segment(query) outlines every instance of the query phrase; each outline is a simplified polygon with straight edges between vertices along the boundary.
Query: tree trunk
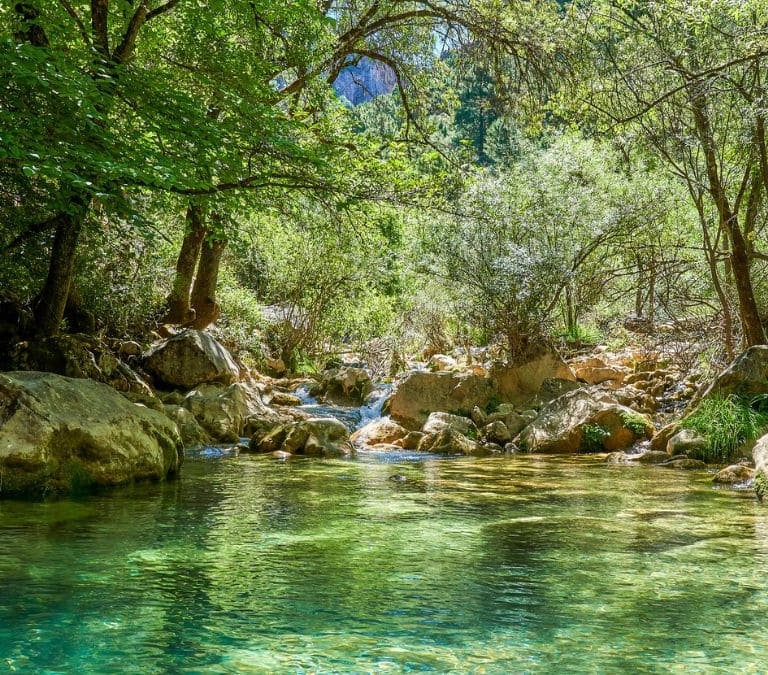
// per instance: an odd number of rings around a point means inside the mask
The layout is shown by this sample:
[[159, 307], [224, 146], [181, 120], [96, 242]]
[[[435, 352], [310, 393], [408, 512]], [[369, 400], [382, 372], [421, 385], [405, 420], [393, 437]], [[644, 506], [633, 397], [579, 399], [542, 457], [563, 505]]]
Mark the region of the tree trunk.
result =
[[72, 199], [72, 204], [75, 208], [73, 212], [60, 213], [56, 218], [55, 236], [46, 281], [38, 297], [34, 314], [34, 333], [39, 337], [48, 337], [56, 335], [59, 331], [64, 314], [74, 273], [74, 265], [79, 238], [83, 225], [89, 199]]
[[227, 242], [223, 240], [208, 240], [203, 243], [196, 276], [191, 294], [191, 304], [195, 314], [193, 319], [187, 325], [200, 331], [215, 322], [220, 314], [220, 307], [215, 298], [220, 261]]
[[704, 156], [709, 184], [708, 189], [716, 206], [722, 230], [728, 237], [730, 245], [730, 266], [739, 302], [740, 317], [743, 329], [743, 344], [744, 348], [765, 343], [765, 335], [760, 319], [750, 275], [750, 263], [745, 239], [738, 223], [738, 215], [729, 202], [719, 169], [714, 137], [707, 111], [704, 93], [694, 91], [692, 106], [699, 140], [704, 151]]
[[765, 336], [754, 295], [750, 274], [750, 266], [746, 242], [737, 224], [732, 224], [729, 228], [731, 239], [731, 262], [734, 280], [739, 300], [740, 316], [743, 328], [743, 340], [745, 348], [751, 346], [765, 343]]
[[195, 318], [190, 305], [190, 294], [192, 289], [196, 266], [200, 257], [202, 247], [206, 234], [203, 209], [201, 205], [190, 205], [187, 211], [185, 235], [177, 260], [175, 277], [171, 291], [167, 299], [168, 310], [162, 321], [163, 323], [178, 324], [184, 324], [191, 321]]

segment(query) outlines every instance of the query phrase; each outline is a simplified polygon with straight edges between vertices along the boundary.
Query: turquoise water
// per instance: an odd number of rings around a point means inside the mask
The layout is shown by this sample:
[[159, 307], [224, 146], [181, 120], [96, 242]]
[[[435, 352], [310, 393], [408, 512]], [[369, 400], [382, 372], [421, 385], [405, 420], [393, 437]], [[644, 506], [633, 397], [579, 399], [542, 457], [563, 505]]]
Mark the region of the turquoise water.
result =
[[363, 457], [355, 461], [290, 460], [208, 453], [189, 458], [180, 481], [163, 485], [146, 485], [80, 500], [43, 503], [0, 502], [0, 672], [178, 673], [371, 672], [764, 672], [768, 663], [768, 506], [759, 506], [748, 491], [714, 490], [706, 473], [691, 474], [658, 468], [609, 466], [594, 458], [515, 456], [506, 458], [410, 460], [408, 456]]

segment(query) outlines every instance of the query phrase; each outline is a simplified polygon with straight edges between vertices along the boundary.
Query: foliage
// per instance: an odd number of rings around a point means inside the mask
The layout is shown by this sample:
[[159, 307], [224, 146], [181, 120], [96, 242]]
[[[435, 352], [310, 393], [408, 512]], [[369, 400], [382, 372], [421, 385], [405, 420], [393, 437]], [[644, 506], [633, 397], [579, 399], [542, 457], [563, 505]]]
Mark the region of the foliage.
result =
[[646, 435], [646, 421], [642, 416], [630, 413], [622, 413], [620, 417], [624, 427], [630, 430], [636, 436], [641, 437]]
[[732, 394], [727, 396], [713, 396], [703, 399], [695, 411], [681, 422], [682, 428], [694, 430], [707, 440], [705, 450], [694, 458], [707, 462], [724, 463], [735, 456], [744, 444], [754, 441], [768, 426], [768, 412], [754, 408], [751, 401]]
[[[548, 337], [557, 305], [566, 298], [577, 298], [580, 313], [595, 302], [607, 279], [591, 261], [607, 255], [607, 247], [627, 236], [658, 202], [658, 197], [641, 189], [641, 183], [627, 179], [610, 148], [568, 133], [556, 137], [548, 147], [530, 152], [508, 171], [478, 171], [455, 205], [455, 215], [442, 218], [442, 227], [427, 234], [436, 272], [454, 284], [456, 296], [464, 301], [459, 313], [467, 324], [482, 327], [490, 335], [500, 335], [512, 359], [521, 357]], [[591, 295], [585, 289], [595, 288]]]
[[582, 427], [582, 438], [581, 447], [582, 451], [589, 453], [599, 452], [604, 450], [604, 440], [610, 436], [610, 431], [601, 425], [587, 424]]

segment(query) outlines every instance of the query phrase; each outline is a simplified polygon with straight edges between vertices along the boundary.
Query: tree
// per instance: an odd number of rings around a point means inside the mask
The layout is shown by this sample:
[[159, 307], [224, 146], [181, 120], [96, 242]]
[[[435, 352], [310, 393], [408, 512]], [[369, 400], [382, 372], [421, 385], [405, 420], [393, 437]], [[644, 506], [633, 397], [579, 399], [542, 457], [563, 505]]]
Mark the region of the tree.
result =
[[577, 112], [615, 133], [628, 133], [653, 150], [687, 189], [700, 217], [703, 239], [714, 286], [718, 290], [726, 326], [726, 343], [732, 342], [728, 330], [730, 311], [729, 287], [736, 295], [744, 347], [765, 342], [765, 335], [755, 290], [756, 263], [764, 258], [760, 250], [768, 189], [768, 148], [765, 137], [765, 90], [767, 49], [762, 38], [768, 10], [762, 3], [733, 3], [722, 0], [658, 2], [594, 1], [575, 5], [571, 18], [577, 22], [585, 54], [574, 72], [575, 86], [569, 95], [587, 106]]
[[581, 291], [601, 270], [591, 260], [623, 239], [653, 210], [657, 195], [646, 195], [623, 174], [618, 160], [608, 147], [567, 134], [556, 139], [548, 148], [530, 152], [509, 170], [500, 172], [479, 171], [472, 185], [457, 200], [455, 217], [448, 217], [438, 232], [433, 233], [432, 247], [437, 272], [458, 288], [455, 296], [463, 298], [463, 316], [472, 325], [482, 327], [488, 335], [500, 337], [510, 360], [522, 360], [537, 350], [548, 340], [554, 312], [563, 301], [571, 325], [588, 306], [586, 301], [577, 309], [572, 300], [580, 295], [584, 302], [590, 297]]
[[[190, 319], [189, 302], [198, 306], [197, 326], [216, 316], [213, 294], [219, 258], [231, 229], [233, 206], [245, 199], [254, 208], [271, 208], [291, 191], [302, 191], [328, 203], [374, 196], [379, 192], [364, 181], [345, 181], [345, 169], [360, 151], [346, 132], [345, 114], [332, 95], [330, 85], [344, 68], [365, 57], [385, 64], [394, 71], [409, 126], [419, 127], [416, 103], [421, 67], [436, 58], [434, 44], [438, 35], [446, 43], [481, 40], [492, 54], [504, 53], [521, 62], [547, 50], [537, 46], [533, 2], [510, 7], [478, 0], [464, 1], [273, 2], [254, 3], [246, 0], [211, 0], [205, 3], [184, 3], [179, 0], [59, 0], [55, 2], [32, 0], [2, 9], [4, 30], [0, 47], [0, 129], [3, 135], [0, 164], [12, 193], [3, 209], [24, 220], [3, 242], [6, 249], [18, 247], [20, 241], [52, 237], [47, 277], [36, 303], [36, 330], [44, 336], [58, 331], [72, 283], [74, 263], [84, 227], [96, 227], [115, 210], [136, 208], [131, 199], [144, 191], [176, 194], [187, 209], [191, 243], [184, 245], [170, 303], [174, 320]], [[38, 210], [16, 208], [26, 194], [43, 204]], [[199, 290], [189, 286], [189, 279], [200, 279]], [[516, 23], [507, 21], [511, 12], [520, 16]]]

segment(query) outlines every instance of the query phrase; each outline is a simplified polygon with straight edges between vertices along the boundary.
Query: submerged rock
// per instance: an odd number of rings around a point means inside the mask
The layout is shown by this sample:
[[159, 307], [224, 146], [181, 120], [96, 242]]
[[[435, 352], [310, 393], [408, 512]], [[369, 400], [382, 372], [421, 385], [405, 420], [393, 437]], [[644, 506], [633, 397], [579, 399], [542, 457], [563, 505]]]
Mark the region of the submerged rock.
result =
[[183, 460], [183, 446], [176, 425], [161, 413], [132, 403], [106, 385], [86, 379], [77, 379], [41, 372], [11, 372], [0, 375], [0, 496], [43, 496], [55, 493], [69, 493], [144, 480], [160, 480], [178, 473]]
[[702, 470], [707, 468], [706, 463], [700, 460], [692, 459], [685, 457], [673, 459], [661, 465], [666, 467], [684, 470]]

